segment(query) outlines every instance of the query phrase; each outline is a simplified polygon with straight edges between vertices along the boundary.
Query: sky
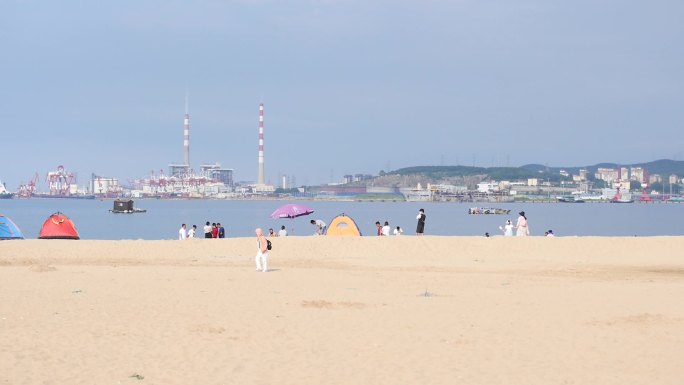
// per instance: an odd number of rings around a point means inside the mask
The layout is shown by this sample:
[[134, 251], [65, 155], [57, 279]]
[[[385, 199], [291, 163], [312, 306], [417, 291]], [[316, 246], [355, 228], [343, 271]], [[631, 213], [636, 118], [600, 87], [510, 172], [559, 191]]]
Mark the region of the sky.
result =
[[265, 104], [265, 180], [278, 184], [280, 174], [295, 176], [297, 185], [337, 182], [346, 174], [370, 174], [421, 165], [514, 166], [536, 163], [560, 167], [612, 162], [625, 164], [662, 159], [684, 160], [684, 2], [677, 0], [632, 1], [618, 0], [426, 0], [422, 1], [382, 0], [270, 0], [178, 1], [174, 0], [60, 1], [2, 0], [0, 6], [0, 114], [2, 120], [0, 177], [12, 191], [38, 173], [44, 190], [44, 174], [60, 165], [78, 174], [79, 184], [86, 184], [91, 173], [128, 181], [183, 161], [183, 119], [186, 91], [189, 99], [191, 166], [216, 162], [233, 169], [236, 182], [257, 180], [258, 104]]

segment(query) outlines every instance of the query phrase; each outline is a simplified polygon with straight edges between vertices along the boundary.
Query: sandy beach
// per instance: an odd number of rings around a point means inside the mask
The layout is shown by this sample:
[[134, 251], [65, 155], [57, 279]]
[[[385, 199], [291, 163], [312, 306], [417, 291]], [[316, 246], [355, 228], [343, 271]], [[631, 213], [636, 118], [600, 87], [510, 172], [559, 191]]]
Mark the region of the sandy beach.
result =
[[178, 241], [1, 241], [0, 251], [0, 384], [535, 384], [684, 384], [684, 327], [684, 237], [614, 238], [590, 237], [528, 238], [406, 236], [349, 238], [291, 237], [274, 239], [268, 274], [254, 271], [255, 240], [251, 238]]

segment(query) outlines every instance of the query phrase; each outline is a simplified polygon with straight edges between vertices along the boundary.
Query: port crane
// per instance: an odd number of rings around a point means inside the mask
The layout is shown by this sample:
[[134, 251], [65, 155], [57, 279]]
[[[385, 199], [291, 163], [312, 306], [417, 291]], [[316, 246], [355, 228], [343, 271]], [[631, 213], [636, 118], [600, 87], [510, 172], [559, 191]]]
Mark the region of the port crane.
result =
[[19, 187], [18, 196], [22, 198], [30, 198], [35, 193], [37, 184], [39, 178], [39, 174], [36, 172], [32, 179], [27, 183], [25, 184], [22, 183]]

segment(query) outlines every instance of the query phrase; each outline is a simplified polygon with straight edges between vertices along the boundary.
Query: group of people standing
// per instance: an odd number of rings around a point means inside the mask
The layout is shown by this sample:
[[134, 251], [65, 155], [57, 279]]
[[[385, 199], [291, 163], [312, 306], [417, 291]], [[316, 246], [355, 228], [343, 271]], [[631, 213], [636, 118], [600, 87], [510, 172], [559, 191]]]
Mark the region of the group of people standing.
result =
[[516, 229], [515, 236], [526, 236], [530, 235], [529, 227], [526, 216], [524, 211], [521, 211], [517, 220], [516, 225], [513, 225], [511, 219], [507, 220], [503, 226], [499, 226], [499, 229], [503, 231], [503, 236], [513, 236], [513, 230]]
[[[217, 238], [225, 238], [225, 228], [219, 223], [210, 223], [208, 220], [203, 228], [204, 238], [208, 239]], [[193, 225], [188, 231], [184, 222], [178, 232], [178, 239], [181, 240], [196, 238], [200, 238], [197, 234], [197, 226]]]
[[[513, 230], [515, 229], [515, 236], [530, 236], [530, 231], [528, 221], [524, 211], [521, 211], [515, 225], [513, 225], [511, 219], [507, 220], [503, 226], [499, 226], [499, 228], [503, 233], [504, 236], [514, 236]], [[555, 235], [552, 230], [547, 230], [544, 235], [550, 237], [556, 236]]]

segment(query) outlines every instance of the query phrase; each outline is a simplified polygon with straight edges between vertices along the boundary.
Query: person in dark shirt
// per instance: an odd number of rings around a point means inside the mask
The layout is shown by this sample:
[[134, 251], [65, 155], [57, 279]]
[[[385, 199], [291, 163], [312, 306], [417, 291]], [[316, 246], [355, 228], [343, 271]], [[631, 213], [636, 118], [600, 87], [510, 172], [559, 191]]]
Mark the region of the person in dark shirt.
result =
[[421, 208], [416, 218], [418, 222], [417, 221], [416, 235], [422, 236], [424, 233], [424, 229], [426, 216], [424, 212], [424, 209]]

